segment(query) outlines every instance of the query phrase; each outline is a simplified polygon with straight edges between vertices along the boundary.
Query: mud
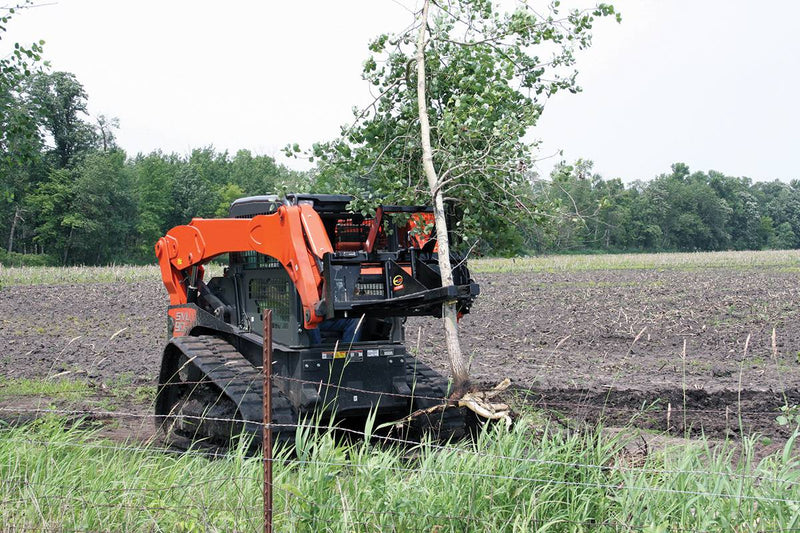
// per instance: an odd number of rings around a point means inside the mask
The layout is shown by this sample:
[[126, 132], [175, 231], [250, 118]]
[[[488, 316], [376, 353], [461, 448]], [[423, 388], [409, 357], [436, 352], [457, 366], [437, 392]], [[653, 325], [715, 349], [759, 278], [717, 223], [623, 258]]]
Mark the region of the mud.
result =
[[[472, 377], [481, 385], [493, 385], [507, 376], [514, 382], [514, 396], [523, 405], [545, 408], [556, 416], [621, 425], [629, 423], [652, 430], [726, 437], [755, 432], [771, 437], [786, 437], [787, 431], [774, 422], [781, 405], [800, 404], [800, 329], [797, 320], [800, 298], [797, 273], [765, 269], [707, 269], [703, 270], [627, 270], [566, 273], [527, 273], [477, 275], [482, 292], [471, 313], [460, 322], [464, 348], [471, 360]], [[0, 373], [5, 378], [34, 378], [85, 379], [100, 387], [154, 386], [166, 333], [166, 293], [158, 279], [141, 283], [3, 287], [0, 291]], [[407, 321], [407, 344], [411, 352], [441, 371], [447, 372], [447, 360], [437, 320], [412, 318]], [[147, 412], [149, 406], [128, 397], [119, 409]], [[1, 403], [7, 406], [15, 403], [5, 397]]]

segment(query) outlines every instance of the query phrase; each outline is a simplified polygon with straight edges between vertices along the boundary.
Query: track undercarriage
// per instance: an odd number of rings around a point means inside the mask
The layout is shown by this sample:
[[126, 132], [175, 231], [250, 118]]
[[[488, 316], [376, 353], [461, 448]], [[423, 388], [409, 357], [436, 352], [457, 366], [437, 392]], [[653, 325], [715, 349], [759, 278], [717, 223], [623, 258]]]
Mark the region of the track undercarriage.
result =
[[[243, 437], [258, 443], [261, 437], [263, 416], [263, 371], [247, 360], [232, 345], [222, 338], [207, 335], [180, 339], [180, 352], [165, 360], [157, 403], [158, 422], [169, 445], [185, 449], [192, 447], [218, 451], [224, 450]], [[375, 395], [378, 399], [374, 406], [377, 423], [406, 419], [413, 413], [420, 414], [407, 420], [403, 426], [383, 433], [404, 439], [418, 439], [424, 434], [443, 441], [460, 439], [467, 433], [466, 420], [462, 410], [451, 406], [427, 412], [431, 407], [447, 404], [448, 381], [422, 362], [406, 355], [403, 360], [409, 394], [390, 393], [395, 401], [401, 399], [404, 407], [381, 411], [380, 393]], [[274, 442], [292, 445], [298, 426], [326, 427], [346, 423], [345, 427], [362, 428], [368, 409], [357, 416], [337, 415], [338, 396], [334, 391], [339, 388], [342, 396], [364, 394], [368, 391], [344, 386], [316, 384], [318, 388], [328, 387], [330, 397], [322, 398], [321, 405], [306, 409], [297, 409], [279, 384], [293, 381], [275, 374], [272, 392], [272, 422]]]

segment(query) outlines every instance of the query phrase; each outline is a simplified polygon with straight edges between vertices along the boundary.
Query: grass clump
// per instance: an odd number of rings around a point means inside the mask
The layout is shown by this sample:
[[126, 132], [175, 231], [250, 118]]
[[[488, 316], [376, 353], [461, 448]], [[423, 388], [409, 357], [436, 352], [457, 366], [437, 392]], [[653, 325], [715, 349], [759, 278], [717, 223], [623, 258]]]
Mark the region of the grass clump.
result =
[[39, 379], [17, 378], [6, 378], [0, 377], [0, 400], [6, 400], [26, 396], [56, 397], [69, 400], [78, 399], [88, 396], [93, 392], [88, 383], [84, 381]]
[[[754, 531], [799, 527], [800, 476], [792, 437], [782, 452], [755, 462], [749, 439], [736, 447], [714, 448], [707, 444], [680, 445], [682, 449], [635, 458], [625, 451], [621, 437], [609, 437], [599, 430], [567, 432], [544, 429], [534, 435], [523, 418], [511, 432], [498, 426], [482, 433], [476, 442], [442, 446], [425, 443], [411, 450], [365, 443], [343, 444], [326, 431], [316, 436], [304, 429], [298, 432], [296, 457], [288, 460], [284, 449], [275, 464], [275, 531], [442, 531], [556, 531], [617, 530], [678, 531], [684, 529]], [[0, 430], [0, 529], [151, 530], [188, 531], [257, 530], [261, 527], [262, 460], [246, 456], [240, 448], [222, 459], [210, 459], [194, 453], [178, 454], [162, 452], [157, 447], [100, 441], [94, 432], [68, 427], [62, 420], [47, 419], [26, 426]]]
[[225, 460], [210, 460], [197, 454], [174, 454], [159, 452], [154, 448], [136, 443], [121, 444], [99, 439], [94, 431], [71, 426], [58, 419], [41, 419], [27, 426], [3, 429], [0, 435], [0, 530], [31, 529], [40, 530], [139, 531], [202, 531], [200, 523], [220, 531], [255, 530], [260, 508], [260, 461], [235, 453]]

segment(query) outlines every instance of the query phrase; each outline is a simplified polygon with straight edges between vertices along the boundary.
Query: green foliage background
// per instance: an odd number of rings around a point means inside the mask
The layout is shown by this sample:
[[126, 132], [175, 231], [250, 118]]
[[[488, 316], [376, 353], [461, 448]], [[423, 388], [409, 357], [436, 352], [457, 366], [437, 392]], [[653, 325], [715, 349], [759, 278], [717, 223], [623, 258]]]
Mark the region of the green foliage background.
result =
[[[73, 112], [70, 121], [80, 132], [61, 132], [80, 141], [53, 142], [57, 132], [50, 131], [47, 120], [36, 115], [47, 113], [33, 91], [13, 95], [18, 106], [36, 110], [35, 150], [25, 153], [7, 143], [0, 159], [0, 262], [9, 265], [152, 263], [154, 242], [173, 226], [186, 223], [193, 217], [224, 216], [231, 201], [241, 196], [296, 191], [328, 192], [341, 191], [377, 195], [344, 170], [334, 174], [330, 165], [305, 173], [290, 170], [270, 157], [241, 150], [232, 154], [204, 146], [184, 155], [159, 152], [129, 156], [111, 140], [103, 145], [99, 131], [79, 109], [86, 107], [83, 87], [68, 87], [68, 96], [60, 101]], [[594, 251], [691, 251], [781, 249], [800, 247], [800, 180], [761, 182], [711, 171], [693, 171], [683, 163], [675, 163], [669, 171], [648, 181], [638, 180], [627, 184], [620, 178], [606, 179], [593, 171], [593, 162], [580, 160], [571, 164], [561, 163], [547, 180], [525, 171], [515, 186], [520, 202], [507, 197], [486, 199], [481, 206], [462, 205], [459, 231], [478, 238], [472, 253], [492, 255]], [[79, 83], [72, 75], [39, 73], [29, 75], [39, 84], [52, 83], [53, 87]]]

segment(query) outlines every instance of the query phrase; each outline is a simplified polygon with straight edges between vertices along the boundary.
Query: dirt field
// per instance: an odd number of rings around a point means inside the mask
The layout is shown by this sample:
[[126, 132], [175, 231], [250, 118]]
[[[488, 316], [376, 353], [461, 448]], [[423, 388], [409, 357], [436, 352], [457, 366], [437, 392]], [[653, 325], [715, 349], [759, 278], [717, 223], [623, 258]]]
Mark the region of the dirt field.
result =
[[[472, 311], [461, 323], [465, 350], [471, 356], [473, 376], [481, 385], [492, 385], [506, 377], [512, 378], [520, 400], [576, 418], [594, 420], [602, 416], [610, 426], [632, 422], [644, 428], [681, 434], [686, 429], [720, 438], [754, 430], [775, 439], [789, 434], [774, 422], [780, 405], [800, 403], [800, 326], [797, 322], [800, 299], [797, 270], [782, 268], [675, 268], [671, 269], [587, 270], [555, 273], [529, 272], [476, 274], [482, 293]], [[103, 391], [117, 384], [149, 386], [155, 384], [166, 327], [166, 294], [156, 274], [152, 281], [5, 286], [0, 291], [0, 374], [6, 378], [33, 378], [84, 379]], [[408, 319], [407, 346], [440, 370], [446, 371], [446, 357], [435, 320]], [[118, 409], [147, 411], [150, 406], [127, 399]], [[7, 396], [0, 401], [6, 407], [20, 402]]]

